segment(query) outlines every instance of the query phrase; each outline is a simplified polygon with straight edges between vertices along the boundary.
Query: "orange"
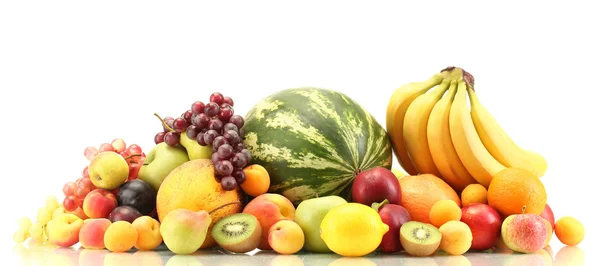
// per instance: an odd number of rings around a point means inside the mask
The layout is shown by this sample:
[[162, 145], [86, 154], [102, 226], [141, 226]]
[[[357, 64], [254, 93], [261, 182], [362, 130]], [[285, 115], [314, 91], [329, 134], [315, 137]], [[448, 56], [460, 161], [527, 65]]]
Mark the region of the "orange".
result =
[[499, 212], [502, 216], [506, 217], [513, 214], [523, 213], [523, 208], [525, 205], [525, 213], [541, 214], [547, 202], [547, 196], [545, 188], [540, 179], [530, 172], [526, 170], [518, 168], [506, 168], [495, 175], [489, 185], [487, 194], [488, 204]]
[[[220, 206], [230, 203], [232, 205], [228, 205], [211, 213], [212, 221], [208, 232], [211, 232], [214, 224], [223, 218], [232, 214], [241, 212], [243, 205], [243, 194], [240, 188], [229, 191], [223, 189], [220, 182], [215, 179], [215, 174], [214, 166], [210, 159], [198, 159], [186, 162], [173, 170], [163, 181], [157, 193], [156, 204], [157, 215], [161, 223], [166, 214], [175, 209], [182, 208], [194, 211], [204, 210], [210, 212]], [[213, 237], [209, 233], [201, 248], [207, 248], [216, 246], [217, 244]]]
[[419, 175], [406, 176], [399, 179], [402, 195], [401, 204], [410, 214], [412, 220], [426, 223], [430, 223], [429, 214], [433, 205], [439, 201], [448, 199], [454, 201], [460, 208], [461, 204], [461, 201], [457, 193], [446, 182], [432, 174], [423, 174]]

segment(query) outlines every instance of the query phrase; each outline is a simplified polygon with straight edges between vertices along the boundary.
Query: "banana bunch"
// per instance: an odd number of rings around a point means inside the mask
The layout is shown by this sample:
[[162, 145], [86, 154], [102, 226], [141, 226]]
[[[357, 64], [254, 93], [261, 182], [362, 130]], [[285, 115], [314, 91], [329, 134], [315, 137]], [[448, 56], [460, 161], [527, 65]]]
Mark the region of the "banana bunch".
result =
[[487, 188], [493, 176], [500, 171], [508, 167], [514, 167], [526, 169], [539, 177], [543, 176], [547, 168], [547, 163], [544, 157], [533, 151], [522, 148], [514, 142], [488, 110], [482, 105], [474, 91], [474, 77], [459, 67], [448, 67], [424, 81], [409, 83], [402, 86], [393, 93], [387, 107], [386, 118], [386, 129], [392, 143], [394, 152], [399, 163], [409, 175], [432, 174], [443, 179], [458, 192], [462, 191], [468, 184], [479, 183]]

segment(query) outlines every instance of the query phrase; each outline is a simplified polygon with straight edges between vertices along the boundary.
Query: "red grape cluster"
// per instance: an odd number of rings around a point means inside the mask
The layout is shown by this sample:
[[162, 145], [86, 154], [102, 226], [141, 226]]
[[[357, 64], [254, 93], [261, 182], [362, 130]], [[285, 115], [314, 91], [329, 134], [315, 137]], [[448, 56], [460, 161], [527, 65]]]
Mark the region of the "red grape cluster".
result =
[[246, 178], [243, 169], [252, 159], [251, 153], [245, 147], [243, 143], [244, 137], [244, 133], [242, 128], [244, 124], [244, 119], [241, 115], [234, 114], [234, 103], [231, 97], [224, 97], [220, 92], [215, 92], [210, 95], [209, 102], [205, 104], [201, 101], [196, 101], [192, 103], [191, 108], [183, 113], [180, 117], [176, 118], [168, 117], [162, 118], [163, 124], [163, 131], [156, 134], [154, 140], [156, 144], [163, 142], [170, 146], [175, 146], [179, 144], [180, 138], [180, 134], [184, 133], [189, 139], [197, 141], [199, 145], [206, 146], [211, 146], [213, 152], [212, 157], [212, 161], [215, 167], [217, 179], [221, 182], [222, 188], [226, 190], [233, 190], [238, 185], [242, 184]]
[[[84, 156], [90, 161], [99, 153], [107, 151], [119, 153], [126, 160], [129, 165], [129, 175], [128, 180], [137, 179], [138, 174], [143, 162], [143, 160], [146, 156], [139, 145], [133, 144], [127, 146], [122, 138], [118, 138], [109, 143], [103, 143], [97, 148], [93, 146], [86, 147], [84, 151]], [[89, 178], [88, 167], [87, 165], [82, 172], [82, 176], [75, 181], [66, 183], [63, 187], [63, 192], [65, 196], [63, 203], [64, 210], [71, 212], [83, 207], [83, 202], [87, 194], [96, 188]]]

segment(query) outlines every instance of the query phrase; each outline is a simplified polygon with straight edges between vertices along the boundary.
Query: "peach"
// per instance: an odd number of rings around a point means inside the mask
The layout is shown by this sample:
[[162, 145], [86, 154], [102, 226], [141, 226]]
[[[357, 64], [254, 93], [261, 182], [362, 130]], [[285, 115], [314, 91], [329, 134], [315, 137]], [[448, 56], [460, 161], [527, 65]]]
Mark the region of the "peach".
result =
[[262, 166], [258, 164], [253, 164], [244, 168], [243, 170], [245, 174], [246, 180], [240, 185], [244, 192], [252, 197], [256, 197], [263, 194], [267, 193], [270, 185], [270, 178], [269, 174], [266, 169]]
[[295, 220], [295, 207], [291, 201], [285, 197], [279, 194], [269, 193], [265, 193], [251, 200], [243, 209], [243, 213], [248, 213], [254, 215], [258, 220], [261, 226], [262, 232], [261, 241], [258, 248], [262, 250], [272, 250], [268, 242], [269, 229], [277, 222], [281, 220]]
[[107, 218], [111, 211], [117, 207], [118, 203], [116, 198], [114, 194], [107, 190], [103, 189], [95, 189], [87, 194], [84, 199], [83, 206], [83, 210], [86, 216], [90, 218]]
[[298, 224], [293, 221], [289, 220], [280, 220], [271, 226], [268, 233], [268, 242], [272, 249], [278, 253], [284, 255], [288, 255], [296, 253], [301, 250], [304, 245], [305, 240], [303, 230]]
[[79, 239], [80, 243], [84, 248], [89, 249], [105, 249], [104, 239], [104, 235], [106, 231], [111, 224], [110, 220], [103, 218], [97, 218], [95, 219], [86, 219], [83, 224], [79, 233]]
[[134, 247], [136, 243], [138, 238], [138, 234], [136, 229], [131, 223], [124, 221], [118, 221], [111, 224], [106, 231], [104, 235], [105, 248], [113, 252], [124, 252], [129, 250]]
[[53, 244], [60, 247], [69, 247], [79, 242], [79, 233], [81, 228], [83, 224], [83, 220], [76, 215], [67, 213], [62, 213], [64, 214], [57, 215], [56, 218], [49, 221], [47, 225], [48, 235], [48, 240]]
[[465, 253], [470, 249], [472, 241], [472, 234], [469, 226], [465, 223], [460, 221], [453, 220], [445, 223], [439, 227], [442, 237], [440, 244], [440, 249], [447, 253], [451, 255], [461, 255]]
[[135, 247], [139, 250], [152, 250], [159, 246], [163, 241], [162, 237], [160, 233], [160, 223], [155, 219], [149, 216], [141, 216], [134, 220], [132, 224], [136, 229], [138, 234], [138, 238]]

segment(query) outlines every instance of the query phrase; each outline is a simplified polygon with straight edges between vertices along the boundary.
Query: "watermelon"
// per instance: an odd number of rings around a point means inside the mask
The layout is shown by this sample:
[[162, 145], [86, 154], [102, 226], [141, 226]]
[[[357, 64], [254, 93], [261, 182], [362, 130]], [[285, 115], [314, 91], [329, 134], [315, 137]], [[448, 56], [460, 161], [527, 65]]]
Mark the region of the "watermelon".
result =
[[341, 92], [319, 88], [294, 88], [280, 91], [266, 97], [250, 109], [246, 115], [243, 129], [245, 136], [244, 144], [252, 154], [252, 164], [259, 164], [266, 168], [270, 176], [270, 185], [269, 192], [281, 194], [297, 205], [303, 200], [320, 196], [337, 195], [351, 201], [351, 187], [356, 174], [377, 166], [390, 169], [392, 164], [392, 150], [390, 141], [385, 130], [367, 110]]

